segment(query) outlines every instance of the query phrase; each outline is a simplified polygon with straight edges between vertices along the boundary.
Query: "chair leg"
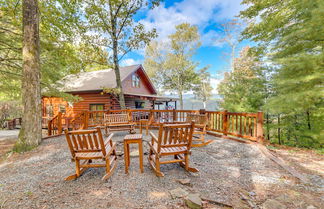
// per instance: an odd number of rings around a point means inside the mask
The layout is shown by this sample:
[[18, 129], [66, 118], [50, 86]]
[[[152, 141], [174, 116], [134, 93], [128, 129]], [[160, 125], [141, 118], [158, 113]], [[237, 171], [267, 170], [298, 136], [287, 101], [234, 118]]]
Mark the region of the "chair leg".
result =
[[156, 176], [161, 177], [165, 176], [164, 175], [160, 170], [160, 164], [159, 159], [156, 155], [155, 157], [155, 161], [154, 163], [153, 157], [153, 155], [154, 157], [153, 152], [151, 148], [149, 154], [148, 158], [150, 165], [154, 171], [156, 175]]
[[106, 173], [103, 177], [102, 180], [106, 180], [111, 177], [111, 176], [113, 173], [115, 169], [117, 164], [117, 160], [116, 155], [111, 162], [110, 159], [109, 161], [110, 156], [107, 156], [105, 160], [106, 160]]
[[179, 163], [181, 167], [185, 168], [186, 171], [191, 172], [199, 172], [199, 170], [195, 168], [191, 167], [189, 167], [189, 154], [184, 154], [184, 156], [182, 155], [178, 155], [176, 156], [178, 160], [179, 159], [183, 159], [184, 161], [185, 162], [181, 162]]
[[78, 178], [80, 175], [80, 161], [78, 160], [74, 161], [76, 162], [76, 174]]
[[163, 177], [165, 175], [161, 172], [160, 167], [160, 160], [158, 156], [156, 156], [155, 160], [156, 164], [155, 162], [156, 168], [156, 175], [160, 177]]
[[[85, 170], [87, 170], [87, 168], [80, 168], [80, 161], [78, 160], [74, 161], [76, 162], [76, 173], [67, 177], [64, 179], [65, 181], [74, 180], [84, 173]], [[86, 164], [90, 164], [91, 163], [90, 161], [92, 160], [85, 160], [83, 164], [82, 162], [82, 165]]]

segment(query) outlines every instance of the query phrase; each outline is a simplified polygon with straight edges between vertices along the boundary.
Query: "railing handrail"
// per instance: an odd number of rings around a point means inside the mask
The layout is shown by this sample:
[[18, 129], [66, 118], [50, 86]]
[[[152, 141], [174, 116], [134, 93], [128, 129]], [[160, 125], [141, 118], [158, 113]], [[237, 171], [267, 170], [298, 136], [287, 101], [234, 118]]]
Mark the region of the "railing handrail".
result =
[[[231, 135], [255, 141], [262, 142], [264, 141], [263, 132], [263, 112], [251, 113], [244, 112], [240, 113], [234, 112], [228, 112], [227, 110], [221, 111], [192, 110], [164, 110], [142, 109], [124, 109], [122, 110], [102, 110], [92, 111], [86, 110], [79, 113], [70, 121], [73, 128], [79, 127], [81, 129], [85, 129], [103, 124], [104, 118], [103, 119], [105, 113], [114, 113], [127, 112], [137, 124], [142, 119], [148, 119], [153, 117], [154, 121], [166, 120], [171, 121], [185, 121], [188, 113], [193, 113], [206, 114], [208, 119], [207, 131], [220, 133], [224, 135]], [[62, 113], [60, 120], [57, 114], [51, 121], [52, 125], [57, 120], [56, 124], [59, 134], [62, 130]], [[49, 124], [49, 128], [51, 128], [50, 123]]]

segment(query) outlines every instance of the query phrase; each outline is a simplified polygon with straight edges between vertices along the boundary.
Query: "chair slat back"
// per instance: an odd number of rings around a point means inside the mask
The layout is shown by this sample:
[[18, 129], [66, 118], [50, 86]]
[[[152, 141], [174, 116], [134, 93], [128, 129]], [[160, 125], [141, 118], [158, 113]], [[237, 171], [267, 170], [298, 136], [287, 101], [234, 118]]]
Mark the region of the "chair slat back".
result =
[[193, 131], [194, 127], [194, 122], [186, 124], [161, 124], [159, 129], [158, 144], [158, 152], [160, 151], [161, 147], [166, 147], [170, 146], [174, 147], [181, 146], [186, 146], [189, 148], [191, 147]]
[[108, 124], [128, 123], [130, 122], [130, 118], [128, 114], [106, 114], [104, 115], [105, 123]]
[[75, 154], [79, 152], [102, 152], [105, 157], [106, 154], [105, 147], [100, 127], [95, 129], [91, 130], [86, 130], [68, 131], [66, 128], [65, 133], [66, 139], [69, 146], [69, 147], [72, 157], [75, 157]]
[[186, 120], [186, 122], [190, 123], [190, 122], [194, 121], [195, 125], [204, 126], [206, 126], [208, 121], [207, 115], [203, 114], [188, 114]]

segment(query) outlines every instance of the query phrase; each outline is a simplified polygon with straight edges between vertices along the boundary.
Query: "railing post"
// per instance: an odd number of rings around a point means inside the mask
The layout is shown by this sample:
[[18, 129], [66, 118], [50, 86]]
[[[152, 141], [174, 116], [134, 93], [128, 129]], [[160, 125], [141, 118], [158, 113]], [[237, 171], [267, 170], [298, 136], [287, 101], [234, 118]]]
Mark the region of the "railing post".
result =
[[57, 124], [58, 130], [58, 134], [61, 134], [62, 132], [62, 112], [59, 112], [58, 114], [57, 121], [58, 119]]
[[199, 112], [199, 114], [204, 115], [206, 114], [206, 109], [200, 109]]
[[257, 115], [257, 141], [262, 144], [264, 143], [263, 128], [263, 112], [258, 112]]
[[226, 135], [227, 135], [228, 124], [227, 115], [227, 110], [224, 110], [223, 119], [223, 134]]
[[47, 121], [48, 131], [48, 136], [51, 136], [52, 135], [52, 131], [51, 120], [49, 120]]
[[84, 118], [84, 122], [83, 120], [84, 125], [83, 129], [88, 129], [89, 115], [90, 114], [89, 111], [85, 111]]
[[175, 109], [173, 109], [173, 121], [177, 121], [177, 114]]

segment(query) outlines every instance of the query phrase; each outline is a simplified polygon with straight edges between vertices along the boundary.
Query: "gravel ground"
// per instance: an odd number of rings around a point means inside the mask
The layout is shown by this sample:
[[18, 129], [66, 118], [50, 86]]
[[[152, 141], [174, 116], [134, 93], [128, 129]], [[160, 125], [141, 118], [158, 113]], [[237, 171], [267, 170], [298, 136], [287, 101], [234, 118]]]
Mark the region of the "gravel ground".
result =
[[[288, 173], [276, 164], [267, 158], [254, 145], [239, 143], [234, 141], [207, 136], [207, 139], [214, 139], [215, 142], [205, 147], [192, 149], [191, 166], [200, 169], [199, 174], [192, 174], [187, 172], [177, 164], [162, 165], [162, 170], [166, 177], [158, 178], [151, 169], [147, 160], [147, 156], [144, 156], [144, 173], [140, 174], [138, 158], [132, 158], [129, 174], [124, 174], [124, 165], [123, 156], [119, 157], [118, 165], [112, 177], [105, 182], [100, 179], [105, 173], [104, 168], [90, 169], [76, 180], [67, 182], [62, 179], [74, 172], [75, 166], [70, 160], [70, 155], [64, 136], [45, 140], [37, 149], [23, 154], [14, 154], [0, 164], [0, 208], [144, 208], [185, 208], [182, 199], [172, 199], [169, 191], [180, 187], [190, 192], [198, 192], [204, 198], [232, 205], [236, 208], [249, 208], [249, 204], [241, 198], [243, 194], [249, 196], [250, 201], [260, 207], [267, 199], [276, 199], [288, 208], [306, 208], [310, 206], [317, 208], [323, 208], [323, 185], [303, 185], [299, 183]], [[118, 150], [122, 151], [122, 140], [127, 132], [121, 132], [114, 135], [113, 140], [119, 142]], [[176, 180], [190, 178], [190, 186], [181, 185]], [[209, 203], [208, 208], [223, 208]], [[148, 152], [148, 146], [144, 142], [144, 150]], [[144, 140], [148, 141], [149, 137], [144, 135]], [[136, 149], [135, 145], [130, 149]]]

